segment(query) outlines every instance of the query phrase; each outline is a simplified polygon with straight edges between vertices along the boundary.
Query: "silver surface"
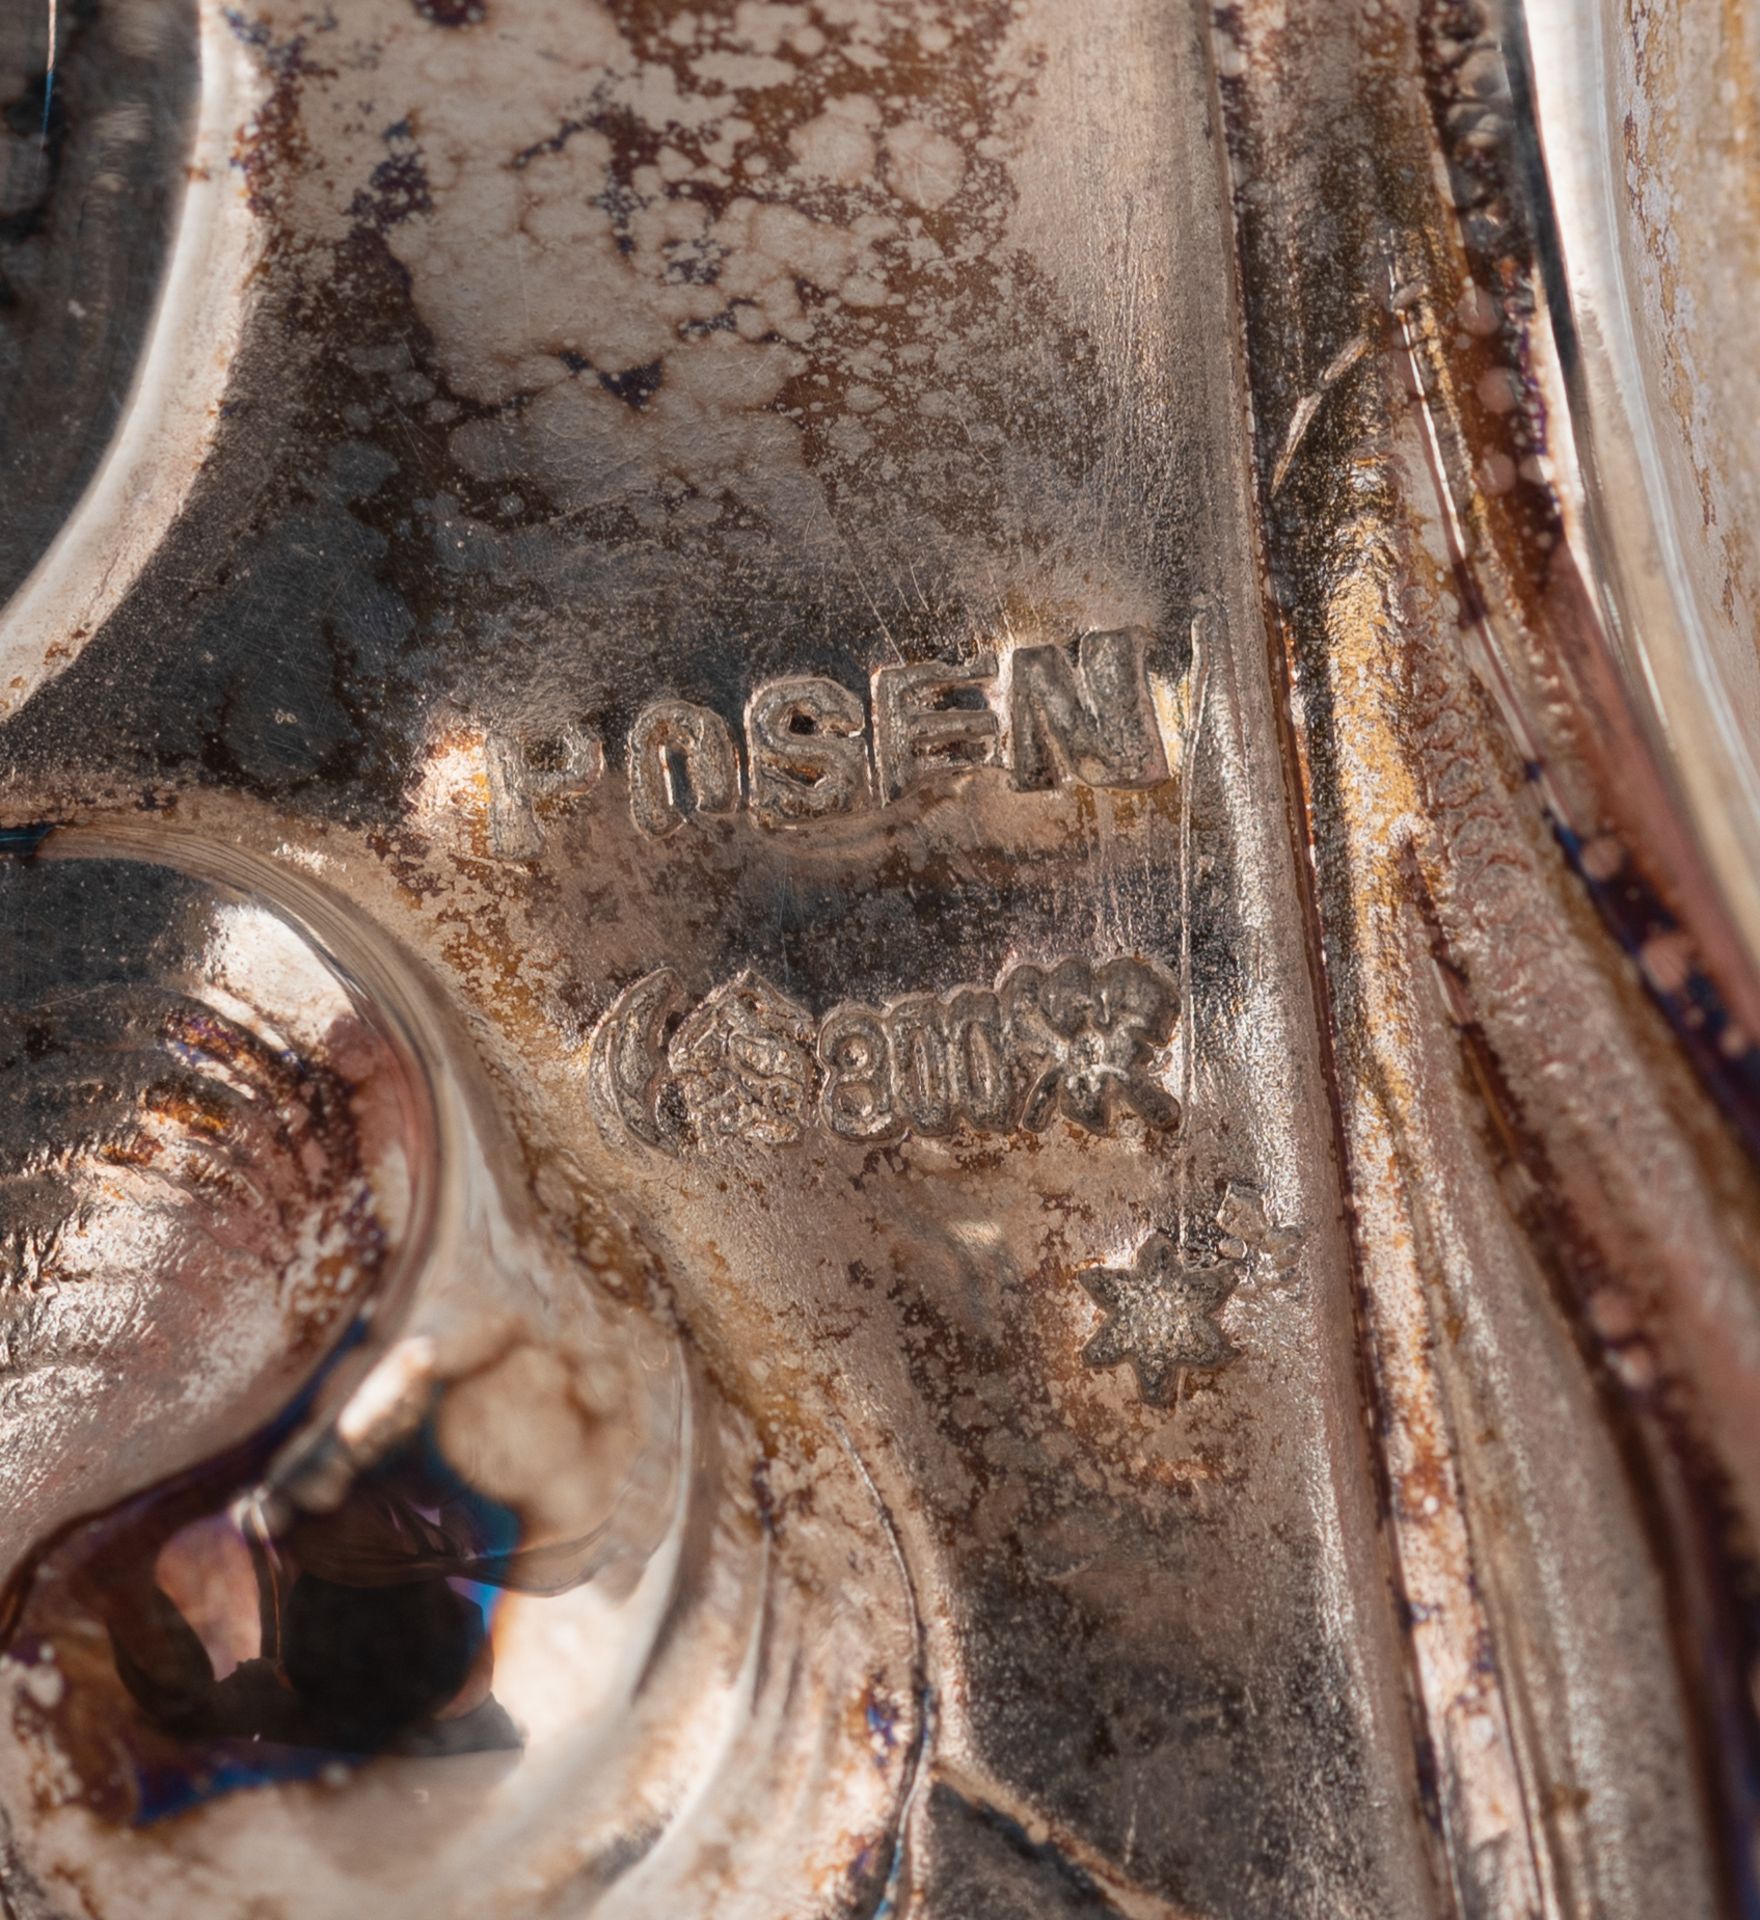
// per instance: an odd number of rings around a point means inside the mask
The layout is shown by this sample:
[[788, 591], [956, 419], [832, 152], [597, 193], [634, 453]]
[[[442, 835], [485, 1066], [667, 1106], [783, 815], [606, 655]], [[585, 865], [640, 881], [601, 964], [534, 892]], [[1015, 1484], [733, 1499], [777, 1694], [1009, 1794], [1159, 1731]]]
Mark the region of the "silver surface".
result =
[[[1754, 871], [1744, 820], [1752, 633], [1685, 532], [1696, 500], [1645, 378], [1699, 336], [1632, 288], [1630, 183], [1604, 133], [1629, 97], [1613, 8], [1197, 10], [1148, 0], [602, 6], [558, 0], [360, 0], [326, 13], [109, 0], [57, 28], [58, 132], [12, 126], [22, 301], [6, 313], [7, 608], [0, 622], [0, 1071], [0, 1461], [8, 1590], [0, 1896], [20, 1916], [448, 1914], [1498, 1916], [1741, 1912], [1752, 1888], [1756, 1312]], [[303, 1668], [298, 1584], [481, 1637], [370, 1715]], [[1689, 420], [1739, 547], [1740, 449]], [[18, 17], [20, 72], [42, 63], [43, 21]]]

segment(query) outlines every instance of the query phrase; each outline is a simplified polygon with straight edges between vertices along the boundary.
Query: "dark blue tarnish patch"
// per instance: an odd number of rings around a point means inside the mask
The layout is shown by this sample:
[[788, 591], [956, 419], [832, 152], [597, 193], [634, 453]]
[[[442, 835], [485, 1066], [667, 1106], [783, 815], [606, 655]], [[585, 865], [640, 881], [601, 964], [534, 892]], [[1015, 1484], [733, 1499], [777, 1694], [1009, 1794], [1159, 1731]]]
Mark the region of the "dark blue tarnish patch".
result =
[[35, 857], [50, 834], [55, 830], [54, 823], [34, 823], [26, 825], [0, 827], [0, 859], [27, 861]]

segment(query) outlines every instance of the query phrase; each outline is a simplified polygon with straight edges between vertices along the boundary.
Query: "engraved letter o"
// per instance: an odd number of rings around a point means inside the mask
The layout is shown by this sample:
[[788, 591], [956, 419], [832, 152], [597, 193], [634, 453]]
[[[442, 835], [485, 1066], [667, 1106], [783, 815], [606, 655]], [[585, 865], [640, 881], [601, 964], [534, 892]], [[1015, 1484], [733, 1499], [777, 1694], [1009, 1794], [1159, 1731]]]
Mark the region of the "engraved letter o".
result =
[[686, 819], [685, 783], [696, 812], [713, 815], [733, 812], [740, 802], [740, 773], [738, 752], [727, 724], [714, 711], [675, 698], [651, 702], [637, 717], [628, 736], [627, 764], [632, 820], [643, 833], [659, 838], [673, 833]]

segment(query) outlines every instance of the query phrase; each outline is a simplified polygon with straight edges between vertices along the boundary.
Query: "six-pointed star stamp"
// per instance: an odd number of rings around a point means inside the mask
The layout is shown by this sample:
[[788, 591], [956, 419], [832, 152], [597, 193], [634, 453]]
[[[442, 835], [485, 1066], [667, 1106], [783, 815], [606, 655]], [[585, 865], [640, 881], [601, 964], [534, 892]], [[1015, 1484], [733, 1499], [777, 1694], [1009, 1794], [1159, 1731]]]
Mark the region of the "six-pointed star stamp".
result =
[[1165, 1405], [1179, 1372], [1220, 1368], [1234, 1358], [1237, 1350], [1215, 1318], [1241, 1279], [1239, 1265], [1185, 1254], [1169, 1235], [1155, 1231], [1145, 1238], [1128, 1267], [1097, 1267], [1080, 1270], [1076, 1276], [1107, 1316], [1082, 1350], [1081, 1359], [1092, 1368], [1110, 1367], [1129, 1359], [1144, 1401], [1153, 1406]]

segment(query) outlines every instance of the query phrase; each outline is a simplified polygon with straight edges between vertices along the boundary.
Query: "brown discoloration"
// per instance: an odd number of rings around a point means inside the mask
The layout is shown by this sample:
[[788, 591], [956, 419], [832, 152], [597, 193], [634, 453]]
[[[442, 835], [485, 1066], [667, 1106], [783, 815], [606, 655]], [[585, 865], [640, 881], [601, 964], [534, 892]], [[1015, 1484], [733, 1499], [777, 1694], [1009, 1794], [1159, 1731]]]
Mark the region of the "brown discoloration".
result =
[[[1384, 1451], [1395, 1573], [1411, 1602], [1416, 1735], [1438, 1777], [1437, 1822], [1454, 1863], [1494, 1831], [1506, 1836], [1500, 1900], [1589, 1899], [1610, 1844], [1607, 1788], [1541, 1803], [1527, 1782], [1568, 1772], [1572, 1732], [1562, 1719], [1524, 1724], [1574, 1623], [1549, 1616], [1538, 1583], [1555, 1545], [1531, 1536], [1512, 1479], [1540, 1503], [1552, 1490], [1533, 1399], [1547, 1377], [1605, 1432], [1601, 1485], [1630, 1476], [1639, 1509], [1624, 1520], [1657, 1570], [1647, 1644], [1659, 1648], [1683, 1612], [1714, 1638], [1708, 1593], [1744, 1591], [1744, 1521], [1719, 1511], [1755, 1470], [1749, 1438], [1715, 1411], [1748, 1398], [1755, 1221], [1741, 1154], [1698, 1098], [1619, 952], [1556, 846], [1553, 829], [1611, 829], [1632, 870], [1666, 875], [1715, 978], [1739, 991], [1746, 963], [1702, 912], [1706, 894], [1604, 651], [1535, 455], [1549, 450], [1533, 369], [1547, 352], [1533, 325], [1545, 299], [1506, 108], [1487, 107], [1479, 82], [1510, 49], [1476, 8], [1421, 9], [1416, 30], [1367, 26], [1360, 41], [1372, 111], [1334, 139], [1249, 76], [1229, 91], [1233, 138], [1243, 172], [1277, 171], [1291, 206], [1346, 170], [1367, 184], [1345, 274], [1338, 236], [1314, 250], [1254, 200], [1241, 206], [1252, 361], [1266, 395], [1310, 384], [1317, 343], [1367, 327], [1385, 345], [1321, 411], [1275, 499], [1261, 492], [1281, 580], [1278, 613], [1314, 867], [1317, 928], [1360, 1260], [1368, 1382]], [[1720, 1680], [1691, 1652], [1652, 1681], [1658, 1699], [1684, 1683], [1688, 1703], [1640, 1732], [1673, 1758], [1672, 1835], [1641, 1862], [1663, 1884], [1698, 1854], [1699, 1811], [1688, 1798], [1695, 1716], [1721, 1713]], [[1520, 1337], [1531, 1260], [1565, 1286], [1559, 1321], [1526, 1337], [1560, 1342], [1557, 1361], [1512, 1384], [1489, 1360]], [[1303, 100], [1348, 71], [1308, 62], [1299, 81], [1287, 47], [1240, 27], [1268, 65]], [[1458, 1744], [1462, 1714], [1500, 1715], [1505, 1785]], [[1666, 1236], [1642, 1229], [1633, 1187], [1672, 1181]], [[1725, 1347], [1700, 1346], [1708, 1271], [1722, 1273]], [[1438, 204], [1425, 151], [1433, 135], [1450, 158], [1452, 204]], [[1262, 411], [1261, 475], [1274, 471], [1276, 407]], [[1367, 205], [1381, 206], [1398, 237], [1390, 251]]]
[[[899, 1570], [929, 1593], [915, 1656], [941, 1713], [930, 1761], [1023, 1879], [1130, 1912], [1424, 1910], [1403, 1798], [1421, 1790], [1388, 1727], [1386, 1567], [1373, 1545], [1330, 1167], [1236, 474], [1239, 420], [1199, 52], [1180, 15], [1127, 10], [1116, 34], [1045, 6], [652, 9], [364, 4], [331, 22], [272, 8], [260, 45], [272, 107], [239, 155], [272, 244], [214, 463], [161, 567], [19, 724], [16, 790], [40, 811], [155, 804], [154, 826], [312, 870], [411, 955], [469, 1030], [544, 1229], [579, 1278], [676, 1324], [756, 1454], [727, 1531], [774, 1553], [784, 1581], [900, 1630]], [[1224, 23], [1248, 58], [1223, 87], [1237, 158], [1266, 188], [1238, 210], [1263, 475], [1304, 395], [1327, 394], [1264, 515], [1327, 1014], [1361, 1269], [1358, 1304], [1398, 1579], [1438, 1753], [1492, 1733], [1460, 1855], [1505, 1852], [1513, 1907], [1537, 1841], [1519, 1799], [1528, 1732], [1503, 1706], [1529, 1617], [1502, 1583], [1523, 1514], [1482, 1461], [1501, 1441], [1473, 1394], [1481, 1299], [1521, 1269], [1478, 1205], [1483, 1147], [1426, 957], [1440, 943], [1534, 1127], [1584, 1147], [1585, 1116], [1551, 1105], [1566, 988], [1541, 982], [1540, 903], [1563, 913], [1590, 1009], [1662, 1075], [1641, 1004], [1607, 964], [1457, 650], [1500, 598], [1541, 622], [1550, 501], [1524, 465], [1545, 443], [1498, 153], [1459, 112], [1470, 20], [1297, 11]], [[979, 981], [1067, 954], [1149, 953], [1190, 985], [1185, 1126], [910, 1140], [870, 1150], [812, 1133], [709, 1165], [608, 1148], [587, 1121], [585, 1039], [622, 986], [666, 964], [698, 999], [750, 966], [811, 1011]], [[942, 661], [1124, 624], [1146, 627], [1181, 766], [1155, 793], [1012, 792], [1000, 769], [962, 775], [796, 837], [695, 817], [660, 847], [634, 830], [622, 770], [548, 817], [533, 860], [493, 857], [485, 734], [578, 719], [614, 742], [649, 699], [691, 700], [736, 727], [750, 686], [789, 671], [856, 685], [887, 660]], [[1209, 1221], [1236, 1179], [1282, 1184], [1277, 1217], [1311, 1221], [1300, 1288], [1227, 1299], [1229, 1358], [1154, 1407], [1079, 1358], [1096, 1322], [1074, 1273]], [[1423, 420], [1454, 433], [1442, 463], [1508, 590], [1425, 545]], [[825, 1902], [878, 1900], [882, 1825], [824, 1813]], [[867, 1666], [825, 1718], [841, 1782], [869, 1775]], [[1432, 135], [1468, 184], [1469, 236], [1432, 214]], [[1539, 1177], [1587, 1213], [1608, 1171], [1587, 1149]], [[1210, 707], [1186, 671], [1199, 599], [1218, 601]], [[925, 1846], [922, 1910], [962, 1914], [960, 1866]], [[1397, 319], [1383, 311], [1387, 230], [1425, 290]], [[735, 1898], [742, 1848], [717, 1841], [701, 1857], [703, 1901]], [[1424, 371], [1425, 417], [1397, 399], [1395, 359]], [[101, 716], [70, 765], [68, 725]], [[896, 1753], [873, 1804], [904, 1791]]]

